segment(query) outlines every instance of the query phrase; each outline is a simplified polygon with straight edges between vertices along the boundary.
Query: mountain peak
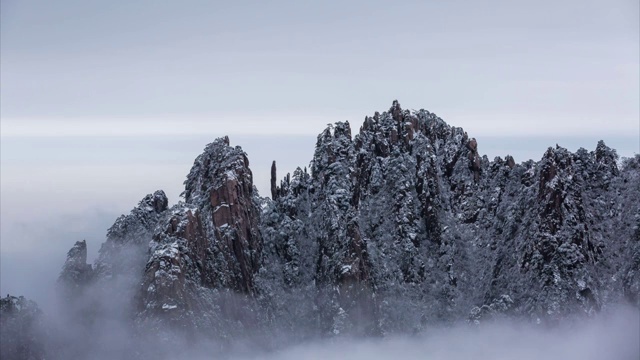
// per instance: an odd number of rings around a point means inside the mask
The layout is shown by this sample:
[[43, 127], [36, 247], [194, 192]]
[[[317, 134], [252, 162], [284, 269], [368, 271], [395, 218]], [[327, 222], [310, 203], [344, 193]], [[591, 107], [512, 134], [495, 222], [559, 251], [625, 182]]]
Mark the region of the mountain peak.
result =
[[[388, 111], [365, 117], [359, 132], [353, 136], [349, 121], [332, 123], [318, 135], [310, 172], [298, 168], [278, 184], [276, 162], [271, 162], [271, 200], [260, 198], [255, 191], [247, 154], [238, 146], [232, 147], [227, 136], [208, 144], [194, 162], [184, 184], [184, 201], [168, 208], [166, 195], [161, 190], [145, 196], [129, 215], [120, 216], [108, 232], [94, 270], [86, 262], [86, 242], [75, 243], [60, 278], [82, 279], [85, 273], [107, 293], [127, 294], [125, 300], [133, 304], [132, 323], [144, 334], [160, 334], [177, 329], [191, 341], [198, 336], [235, 340], [251, 332], [263, 334], [284, 333], [289, 341], [327, 336], [374, 335], [421, 331], [433, 324], [470, 319], [475, 322], [504, 314], [549, 323], [565, 317], [595, 313], [618, 301], [640, 299], [637, 223], [640, 218], [640, 169], [637, 159], [617, 163], [617, 155], [601, 141], [592, 153], [582, 149], [575, 153], [556, 145], [547, 149], [541, 160], [516, 164], [511, 155], [490, 161], [479, 153], [479, 141], [430, 112], [403, 110], [396, 100]], [[86, 300], [78, 291], [79, 304]]]
[[85, 240], [77, 241], [72, 248], [68, 251], [66, 260], [60, 275], [57, 281], [65, 288], [64, 291], [71, 292], [66, 296], [73, 296], [77, 295], [77, 291], [89, 282], [93, 274], [93, 270], [91, 265], [87, 263], [87, 245]]
[[[229, 139], [226, 135], [225, 137], [217, 139], [206, 146], [202, 154], [197, 157], [184, 183], [185, 189], [182, 195], [187, 203], [198, 204], [203, 204], [207, 202], [207, 198], [211, 190], [221, 186], [228, 181], [236, 179], [245, 184], [252, 184], [252, 174], [249, 168], [249, 161], [245, 152], [238, 146], [232, 148], [229, 144]], [[252, 193], [253, 189], [249, 189], [248, 192]]]

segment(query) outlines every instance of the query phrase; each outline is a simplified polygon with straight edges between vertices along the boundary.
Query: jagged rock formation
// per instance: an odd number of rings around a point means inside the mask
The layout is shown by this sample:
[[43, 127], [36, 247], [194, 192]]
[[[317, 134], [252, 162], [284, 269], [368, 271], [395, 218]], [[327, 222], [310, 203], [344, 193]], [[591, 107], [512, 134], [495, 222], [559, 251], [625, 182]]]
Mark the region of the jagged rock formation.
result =
[[132, 302], [140, 282], [140, 275], [148, 258], [148, 253], [149, 244], [152, 239], [153, 232], [162, 216], [167, 211], [168, 200], [164, 192], [160, 190], [144, 197], [129, 215], [121, 215], [108, 230], [106, 240], [102, 245], [97, 259], [94, 266], [86, 263], [87, 257], [87, 246], [85, 240], [77, 242], [68, 253], [67, 258], [58, 280], [61, 292], [72, 301], [88, 288], [97, 289], [106, 292], [116, 291], [122, 295], [114, 304], [119, 307], [126, 303]]
[[[435, 115], [423, 110], [412, 112], [403, 110], [396, 101], [388, 112], [367, 117], [358, 134], [352, 138], [349, 123], [337, 123], [319, 135], [310, 176], [299, 170], [283, 181], [264, 217], [265, 248], [272, 249], [274, 259], [268, 263], [281, 263], [283, 288], [314, 280], [317, 288], [329, 283], [339, 295], [346, 280], [352, 281], [370, 301], [355, 301], [360, 306], [371, 302], [373, 309], [366, 315], [376, 320], [375, 332], [420, 329], [427, 323], [483, 314], [482, 308], [497, 309], [537, 321], [553, 321], [571, 314], [597, 311], [624, 294], [629, 300], [637, 301], [637, 272], [638, 254], [620, 260], [625, 248], [637, 248], [632, 231], [640, 215], [637, 173], [638, 157], [629, 160], [618, 169], [616, 152], [600, 142], [594, 152], [581, 150], [574, 154], [561, 147], [549, 148], [541, 161], [516, 164], [511, 155], [491, 161], [478, 154], [478, 142], [459, 128], [451, 127]], [[333, 297], [329, 302], [333, 305], [318, 310], [331, 324], [326, 328], [335, 329], [364, 316], [361, 310], [349, 310], [349, 301]], [[616, 227], [624, 230], [624, 235], [612, 236]], [[629, 204], [624, 212], [618, 206], [622, 203]]]
[[85, 286], [92, 280], [93, 274], [93, 269], [91, 265], [87, 263], [87, 249], [86, 240], [76, 242], [74, 246], [68, 251], [67, 258], [60, 275], [58, 281], [60, 285], [60, 290], [66, 293], [63, 295], [67, 298], [72, 298], [78, 296]]
[[617, 154], [601, 141], [593, 152], [581, 149], [576, 154], [558, 146], [548, 149], [541, 160], [518, 163], [510, 156], [490, 160], [479, 152], [481, 145], [460, 128], [452, 127], [429, 111], [406, 111], [395, 101], [389, 111], [366, 118], [357, 135], [353, 135], [349, 122], [332, 124], [318, 136], [310, 170], [299, 168], [278, 183], [275, 160], [271, 168], [271, 199], [261, 198], [255, 190], [247, 156], [240, 147], [231, 147], [226, 136], [210, 143], [195, 161], [185, 183], [184, 200], [170, 208], [163, 192], [147, 195], [129, 215], [120, 217], [109, 231], [94, 268], [86, 264], [86, 245], [78, 242], [70, 252], [60, 279], [79, 288], [120, 289], [132, 326], [147, 334], [178, 332], [188, 337], [210, 337], [227, 342], [248, 334], [284, 334], [283, 341], [319, 336], [347, 334], [383, 334], [421, 330], [434, 323], [468, 319], [475, 321], [503, 315], [524, 317], [535, 322], [553, 322], [565, 317], [596, 312], [622, 300], [640, 305], [640, 155], [619, 164]]
[[[136, 302], [153, 232], [168, 208], [168, 199], [162, 190], [145, 196], [129, 214], [120, 216], [108, 230], [106, 240], [100, 248], [98, 257], [93, 265], [87, 264], [87, 246], [85, 241], [78, 241], [68, 253], [67, 259], [58, 280], [58, 292], [61, 296], [56, 313], [51, 320], [58, 329], [48, 339], [49, 358], [70, 359], [95, 358], [131, 358], [130, 353], [134, 347], [133, 335], [136, 331], [132, 320], [138, 312]], [[122, 337], [117, 341], [113, 340], [118, 336]]]
[[[204, 153], [197, 158], [185, 183], [184, 202], [172, 207], [163, 218], [156, 229], [151, 243], [150, 256], [145, 268], [140, 296], [138, 323], [163, 329], [165, 322], [177, 324], [179, 328], [192, 329], [195, 323], [199, 327], [209, 329], [220, 336], [227, 336], [239, 325], [238, 332], [249, 330], [255, 321], [242, 310], [249, 306], [244, 296], [232, 296], [229, 292], [251, 296], [256, 293], [254, 278], [261, 265], [262, 240], [259, 225], [260, 208], [247, 157], [240, 147], [231, 148], [227, 137], [218, 139], [206, 147]], [[228, 303], [225, 309], [221, 309], [221, 303]]]
[[122, 276], [127, 277], [131, 272], [140, 273], [140, 261], [144, 262], [147, 257], [148, 244], [152, 239], [153, 233], [159, 221], [168, 208], [168, 200], [162, 189], [150, 194], [146, 195], [128, 215], [121, 215], [107, 231], [107, 238], [100, 249], [95, 268], [97, 280], [115, 280]]

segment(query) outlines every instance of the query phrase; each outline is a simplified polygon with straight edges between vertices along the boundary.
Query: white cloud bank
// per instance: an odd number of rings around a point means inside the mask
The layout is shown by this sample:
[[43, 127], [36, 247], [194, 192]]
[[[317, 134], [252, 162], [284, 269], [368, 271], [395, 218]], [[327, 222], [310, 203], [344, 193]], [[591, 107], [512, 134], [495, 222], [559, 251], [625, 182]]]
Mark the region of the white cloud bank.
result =
[[640, 313], [635, 309], [621, 309], [596, 319], [579, 321], [570, 325], [566, 324], [556, 328], [546, 328], [515, 323], [485, 324], [479, 327], [460, 325], [442, 329], [436, 329], [425, 335], [379, 339], [326, 341], [297, 346], [270, 355], [260, 354], [246, 359], [291, 360], [305, 359], [310, 360], [339, 359], [362, 360], [376, 360], [380, 359], [405, 360], [421, 359], [438, 360], [573, 360], [636, 360], [640, 358]]

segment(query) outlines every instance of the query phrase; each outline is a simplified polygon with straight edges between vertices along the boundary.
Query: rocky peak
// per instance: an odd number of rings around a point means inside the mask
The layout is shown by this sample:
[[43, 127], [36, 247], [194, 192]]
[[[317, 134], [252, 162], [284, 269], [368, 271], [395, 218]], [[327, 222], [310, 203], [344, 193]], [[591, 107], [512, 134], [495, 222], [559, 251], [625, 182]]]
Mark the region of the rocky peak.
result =
[[376, 156], [387, 157], [395, 148], [399, 148], [403, 151], [409, 151], [409, 142], [413, 139], [414, 134], [418, 127], [418, 119], [407, 110], [403, 110], [398, 102], [394, 101], [393, 105], [388, 111], [381, 114], [377, 113], [374, 117], [366, 117], [363, 125], [361, 128], [356, 140], [356, 149], [373, 150]]
[[[223, 137], [206, 146], [203, 153], [197, 157], [185, 183], [185, 202], [177, 204], [166, 212], [156, 227], [150, 247], [150, 255], [143, 273], [139, 296], [139, 312], [136, 320], [140, 326], [156, 330], [160, 333], [172, 326], [193, 330], [195, 326], [221, 332], [242, 324], [248, 318], [248, 314], [211, 313], [212, 309], [218, 308], [221, 294], [243, 294], [251, 297], [256, 293], [255, 277], [260, 268], [262, 259], [262, 235], [258, 226], [260, 219], [259, 199], [254, 191], [252, 175], [247, 157], [240, 147], [230, 147], [228, 137]], [[234, 316], [244, 317], [242, 321]], [[242, 307], [239, 303], [233, 306]], [[208, 314], [203, 317], [197, 314]]]
[[123, 244], [131, 242], [143, 244], [147, 237], [148, 233], [152, 231], [157, 221], [163, 212], [167, 210], [168, 204], [168, 199], [163, 190], [158, 190], [151, 194], [147, 194], [128, 215], [121, 215], [107, 231], [107, 243], [116, 243]]
[[229, 287], [249, 293], [253, 290], [253, 274], [259, 269], [259, 261], [262, 244], [261, 235], [258, 227], [259, 211], [256, 206], [252, 174], [246, 154], [239, 146], [234, 148], [228, 145], [230, 140], [226, 137], [218, 139], [206, 147], [203, 153], [196, 160], [185, 182], [185, 199], [187, 204], [193, 205], [202, 211], [203, 221], [207, 226], [208, 231], [212, 231], [209, 238], [217, 239], [220, 250], [227, 259], [226, 265], [237, 280]]
[[140, 201], [139, 208], [144, 204], [150, 207], [151, 209], [147, 208], [148, 211], [153, 211], [156, 213], [161, 213], [168, 208], [168, 199], [163, 191], [160, 190], [148, 195]]
[[276, 185], [277, 181], [277, 175], [276, 162], [275, 159], [272, 163], [271, 170], [270, 184], [271, 196], [273, 200], [276, 200], [278, 195], [278, 190]]
[[327, 166], [338, 160], [340, 155], [345, 155], [352, 141], [350, 124], [347, 120], [346, 122], [337, 122], [328, 126], [322, 133], [318, 135], [315, 149], [316, 155], [324, 156], [321, 161], [313, 165]]
[[93, 274], [93, 270], [91, 265], [87, 263], [87, 248], [86, 241], [82, 240], [75, 243], [73, 247], [68, 251], [66, 260], [58, 280], [59, 283], [63, 285], [65, 291], [70, 293], [69, 296], [77, 295], [77, 291], [81, 290], [83, 286], [87, 284], [91, 281]]
[[75, 243], [73, 247], [68, 251], [67, 258], [64, 268], [82, 269], [86, 267], [87, 249], [86, 240], [82, 240]]
[[[99, 279], [122, 273], [134, 274], [136, 324], [150, 334], [169, 328], [190, 329], [188, 335], [201, 334], [230, 338], [254, 328], [269, 329], [277, 323], [297, 334], [316, 328], [320, 334], [389, 333], [396, 331], [419, 331], [432, 323], [467, 318], [470, 310], [473, 320], [506, 312], [538, 319], [578, 311], [595, 312], [615, 294], [625, 292], [625, 297], [638, 302], [638, 236], [637, 196], [640, 176], [637, 158], [618, 170], [616, 153], [600, 142], [594, 152], [579, 150], [575, 155], [562, 147], [549, 148], [541, 160], [516, 164], [511, 155], [491, 161], [480, 155], [477, 140], [426, 110], [408, 111], [395, 100], [389, 110], [366, 118], [354, 137], [349, 122], [334, 123], [319, 134], [309, 173], [301, 168], [277, 181], [276, 161], [271, 165], [271, 200], [258, 198], [247, 156], [239, 146], [232, 147], [228, 137], [216, 139], [196, 158], [185, 182], [184, 201], [168, 209], [166, 196], [161, 191], [146, 196], [129, 215], [120, 217], [109, 231], [96, 266]], [[86, 264], [86, 244], [75, 244], [65, 269], [82, 269]], [[128, 246], [135, 248], [135, 267], [121, 264]], [[623, 248], [637, 249], [631, 254], [624, 254]]]
[[243, 191], [251, 198], [253, 191], [252, 185], [253, 183], [252, 174], [249, 168], [249, 162], [245, 152], [239, 146], [233, 147], [230, 146], [228, 136], [223, 138], [219, 138], [206, 146], [203, 153], [197, 157], [184, 183], [185, 187], [183, 194], [186, 203], [193, 204], [200, 207], [211, 206], [211, 203], [219, 200], [214, 200], [213, 197], [221, 187], [231, 184], [236, 184], [241, 186]]
[[352, 136], [351, 132], [351, 128], [348, 121], [344, 121], [346, 122], [337, 122], [334, 127], [334, 138], [337, 139], [344, 137], [350, 141]]
[[394, 100], [390, 109], [389, 108], [389, 112], [394, 120], [397, 122], [401, 122], [403, 119], [403, 111], [398, 101], [399, 100]]
[[561, 206], [567, 193], [568, 184], [573, 180], [572, 158], [566, 149], [558, 147], [554, 149], [550, 147], [546, 152], [540, 164], [540, 176], [538, 198], [544, 202], [545, 207], [541, 217], [549, 220], [549, 231], [554, 234], [560, 221], [562, 221], [562, 210]]
[[619, 175], [618, 162], [619, 158], [615, 150], [608, 147], [604, 142], [605, 141], [600, 140], [597, 144], [596, 148], [594, 152], [595, 158], [597, 164], [598, 170], [600, 170], [602, 181], [602, 186], [608, 187], [610, 180], [618, 176]]
[[[261, 234], [258, 225], [260, 213], [247, 157], [240, 147], [230, 147], [228, 137], [217, 139], [206, 146], [203, 153], [197, 157], [185, 183], [185, 203], [179, 203], [167, 211], [156, 228], [151, 245], [151, 254], [144, 271], [140, 296], [141, 301], [139, 321], [145, 323], [159, 319], [165, 321], [190, 321], [198, 323], [202, 320], [193, 318], [194, 311], [207, 311], [206, 307], [213, 305], [200, 298], [203, 292], [214, 290], [228, 290], [251, 295], [255, 290], [254, 277], [260, 267], [262, 244]], [[205, 321], [202, 326], [213, 327], [213, 323]]]
[[167, 210], [169, 200], [163, 190], [158, 190], [151, 194], [147, 194], [128, 215], [121, 215], [107, 231], [107, 239], [100, 247], [98, 258], [95, 263], [96, 280], [101, 281], [121, 276], [129, 277], [138, 272], [143, 268], [148, 245], [151, 240], [153, 232], [158, 222]]

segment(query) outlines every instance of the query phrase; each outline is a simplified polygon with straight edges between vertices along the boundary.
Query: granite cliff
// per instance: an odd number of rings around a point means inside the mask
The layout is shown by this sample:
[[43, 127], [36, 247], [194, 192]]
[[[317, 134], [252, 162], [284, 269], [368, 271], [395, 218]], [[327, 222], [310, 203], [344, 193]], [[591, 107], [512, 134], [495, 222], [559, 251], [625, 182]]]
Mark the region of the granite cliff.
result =
[[[170, 207], [162, 190], [146, 196], [130, 214], [119, 217], [109, 230], [95, 265], [86, 264], [86, 242], [77, 242], [70, 251], [59, 281], [62, 296], [70, 300], [69, 312], [98, 319], [115, 308], [134, 336], [155, 336], [171, 341], [177, 338], [214, 340], [223, 347], [243, 339], [271, 346], [325, 336], [373, 336], [422, 331], [431, 325], [461, 321], [477, 323], [493, 318], [509, 316], [540, 324], [553, 324], [561, 320], [589, 316], [624, 302], [640, 308], [640, 156], [620, 161], [615, 151], [599, 141], [594, 151], [581, 149], [573, 153], [559, 146], [547, 148], [541, 160], [518, 163], [509, 155], [491, 160], [480, 154], [481, 144], [462, 129], [449, 125], [428, 110], [408, 111], [395, 102], [389, 110], [366, 118], [355, 136], [348, 121], [335, 123], [319, 134], [311, 164], [279, 179], [276, 160], [271, 166], [270, 198], [261, 198], [255, 188], [247, 154], [224, 137], [209, 144], [195, 162], [185, 182], [184, 200]], [[101, 294], [118, 293], [118, 301], [95, 300], [97, 288]]]

